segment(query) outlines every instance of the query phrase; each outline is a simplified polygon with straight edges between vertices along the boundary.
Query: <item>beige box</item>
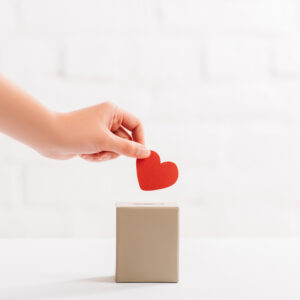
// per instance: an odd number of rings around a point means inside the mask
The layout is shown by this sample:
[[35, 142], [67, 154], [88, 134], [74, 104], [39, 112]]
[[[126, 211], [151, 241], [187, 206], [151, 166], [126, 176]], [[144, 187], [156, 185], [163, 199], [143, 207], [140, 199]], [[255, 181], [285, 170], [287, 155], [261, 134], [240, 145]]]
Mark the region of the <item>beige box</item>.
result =
[[179, 208], [177, 204], [163, 203], [117, 203], [116, 210], [116, 282], [178, 282], [179, 239]]

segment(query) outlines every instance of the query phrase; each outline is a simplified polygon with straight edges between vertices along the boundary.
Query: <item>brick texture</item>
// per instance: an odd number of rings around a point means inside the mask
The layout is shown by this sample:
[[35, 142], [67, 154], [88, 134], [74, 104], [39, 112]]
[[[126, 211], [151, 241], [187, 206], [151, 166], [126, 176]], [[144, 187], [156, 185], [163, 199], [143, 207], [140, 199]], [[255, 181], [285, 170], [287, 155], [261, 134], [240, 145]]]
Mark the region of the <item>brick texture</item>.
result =
[[179, 166], [179, 182], [169, 189], [147, 193], [138, 189], [134, 159], [124, 158], [100, 164], [88, 163], [78, 158], [67, 161], [55, 161], [44, 158], [29, 148], [5, 136], [0, 134], [0, 237], [107, 236], [114, 236], [114, 202], [119, 201], [179, 201], [181, 205], [181, 233], [187, 236], [300, 236], [300, 195], [299, 191], [300, 171], [300, 77], [299, 3], [291, 0], [214, 0], [210, 1], [182, 0], [112, 0], [1, 0], [0, 5], [0, 71], [53, 110], [68, 111], [109, 100], [138, 115], [144, 124], [147, 145], [158, 152], [163, 160], [174, 160]]

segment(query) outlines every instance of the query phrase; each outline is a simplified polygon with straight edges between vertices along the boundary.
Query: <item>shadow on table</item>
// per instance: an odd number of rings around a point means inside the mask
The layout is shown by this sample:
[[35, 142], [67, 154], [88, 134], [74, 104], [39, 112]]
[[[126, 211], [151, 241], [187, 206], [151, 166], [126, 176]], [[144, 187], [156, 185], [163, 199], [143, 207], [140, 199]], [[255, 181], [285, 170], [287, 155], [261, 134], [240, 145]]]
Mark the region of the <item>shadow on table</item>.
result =
[[103, 276], [101, 277], [96, 277], [86, 278], [73, 280], [70, 282], [95, 282], [102, 283], [100, 282], [105, 283], [103, 282], [108, 283], [115, 283], [115, 276]]
[[99, 294], [99, 296], [104, 294], [121, 292], [127, 290], [138, 289], [143, 287], [147, 285], [155, 285], [155, 283], [123, 283], [119, 284], [115, 282], [115, 276], [101, 276], [103, 277], [84, 278], [73, 280], [60, 282], [56, 282], [45, 284], [41, 284], [23, 287], [19, 287], [16, 289], [9, 289], [5, 291], [6, 300], [19, 300], [29, 299], [33, 300], [38, 299], [53, 299], [58, 298], [60, 299], [64, 297], [73, 297], [74, 299], [86, 296], [95, 295]]

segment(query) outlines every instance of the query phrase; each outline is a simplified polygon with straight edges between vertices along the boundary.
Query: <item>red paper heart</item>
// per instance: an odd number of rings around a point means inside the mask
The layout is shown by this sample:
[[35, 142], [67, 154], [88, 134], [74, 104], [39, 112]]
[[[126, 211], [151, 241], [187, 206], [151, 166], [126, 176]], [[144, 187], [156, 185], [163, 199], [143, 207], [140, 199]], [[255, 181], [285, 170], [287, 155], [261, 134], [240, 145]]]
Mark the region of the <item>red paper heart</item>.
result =
[[147, 191], [161, 189], [168, 187], [172, 185], [177, 181], [178, 177], [178, 169], [175, 163], [169, 162], [160, 163], [160, 159], [159, 155], [155, 152], [151, 150], [151, 155], [145, 159], [137, 159], [136, 163], [137, 171], [137, 175], [139, 183], [141, 189]]

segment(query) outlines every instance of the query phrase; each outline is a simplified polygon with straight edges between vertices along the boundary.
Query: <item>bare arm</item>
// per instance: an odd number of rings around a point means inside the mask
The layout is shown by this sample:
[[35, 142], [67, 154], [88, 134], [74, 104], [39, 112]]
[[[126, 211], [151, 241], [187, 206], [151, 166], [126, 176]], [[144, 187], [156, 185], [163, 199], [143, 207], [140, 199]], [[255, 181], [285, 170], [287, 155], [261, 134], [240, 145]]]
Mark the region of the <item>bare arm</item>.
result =
[[142, 124], [136, 117], [113, 104], [109, 102], [105, 102], [91, 107], [68, 113], [58, 113], [50, 110], [32, 97], [2, 77], [0, 77], [0, 131], [35, 149], [35, 150], [48, 157], [59, 159], [66, 159], [78, 155], [86, 159], [94, 161], [106, 160], [118, 157], [121, 154], [132, 157], [143, 158], [148, 157], [150, 153], [144, 146], [144, 136]]

